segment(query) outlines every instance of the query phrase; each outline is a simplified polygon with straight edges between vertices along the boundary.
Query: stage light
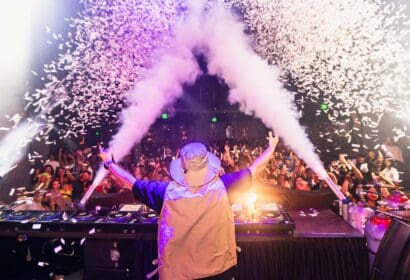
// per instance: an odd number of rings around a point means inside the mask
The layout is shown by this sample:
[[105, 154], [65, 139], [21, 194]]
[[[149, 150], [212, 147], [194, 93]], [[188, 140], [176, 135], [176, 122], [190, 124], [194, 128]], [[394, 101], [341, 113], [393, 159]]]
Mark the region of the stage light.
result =
[[162, 113], [161, 118], [164, 119], [168, 119], [168, 114], [166, 113]]
[[0, 35], [2, 39], [0, 46], [0, 87], [2, 90], [3, 101], [0, 106], [0, 111], [8, 110], [21, 103], [21, 97], [25, 90], [25, 81], [29, 71], [30, 39], [30, 31], [31, 15], [30, 11], [33, 5], [32, 1], [20, 0], [15, 0], [11, 1], [3, 1], [0, 5]]
[[96, 136], [100, 136], [100, 132], [98, 131], [96, 131], [95, 134]]
[[216, 123], [217, 122], [217, 118], [216, 117], [212, 117], [211, 121], [212, 123]]
[[328, 104], [326, 103], [322, 103], [320, 104], [320, 108], [323, 112], [324, 111], [328, 110]]

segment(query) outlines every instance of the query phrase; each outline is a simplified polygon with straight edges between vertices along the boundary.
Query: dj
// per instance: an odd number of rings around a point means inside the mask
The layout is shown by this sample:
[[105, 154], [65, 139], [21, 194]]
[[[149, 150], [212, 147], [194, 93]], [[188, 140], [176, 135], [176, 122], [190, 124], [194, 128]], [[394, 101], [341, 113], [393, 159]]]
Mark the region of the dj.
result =
[[147, 181], [138, 180], [112, 161], [112, 153], [108, 150], [104, 151], [100, 147], [100, 156], [107, 168], [124, 183], [124, 185], [132, 191], [136, 199], [152, 208], [160, 214], [158, 230], [158, 267], [160, 279], [232, 279], [234, 275], [234, 268], [237, 263], [235, 233], [233, 214], [226, 192], [234, 187], [242, 184], [250, 187], [252, 178], [269, 160], [275, 149], [278, 142], [278, 137], [274, 137], [269, 132], [269, 147], [247, 168], [237, 172], [223, 175], [219, 159], [213, 154], [207, 151], [206, 147], [200, 143], [189, 143], [181, 149], [180, 157], [171, 162], [170, 171], [173, 181], [169, 182]]

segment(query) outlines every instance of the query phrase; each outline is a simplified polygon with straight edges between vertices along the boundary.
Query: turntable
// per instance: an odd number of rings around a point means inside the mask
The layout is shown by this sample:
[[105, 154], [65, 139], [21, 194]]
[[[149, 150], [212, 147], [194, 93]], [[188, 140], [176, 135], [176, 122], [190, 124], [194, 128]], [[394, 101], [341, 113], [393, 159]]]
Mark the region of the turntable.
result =
[[97, 220], [99, 218], [97, 214], [93, 212], [85, 211], [81, 211], [74, 217], [76, 221], [81, 222], [85, 222], [85, 223], [89, 222], [93, 222]]
[[233, 204], [232, 207], [234, 218], [236, 232], [249, 233], [254, 233], [258, 234], [263, 232], [265, 233], [292, 234], [295, 228], [295, 224], [289, 215], [280, 208], [274, 203], [257, 204], [257, 207], [247, 208], [239, 204]]
[[153, 211], [149, 211], [141, 213], [140, 220], [141, 223], [148, 224], [156, 224], [158, 221], [159, 217], [158, 213], [157, 213]]
[[38, 216], [36, 220], [36, 222], [42, 223], [47, 222], [58, 222], [62, 220], [63, 218], [63, 214], [60, 212], [44, 212]]
[[5, 219], [8, 221], [17, 222], [27, 221], [32, 219], [33, 217], [31, 212], [27, 211], [10, 211]]
[[121, 223], [121, 224], [125, 223], [129, 223], [136, 220], [131, 212], [121, 212], [117, 211], [115, 212], [111, 212], [104, 220], [104, 222], [109, 223]]
[[272, 223], [278, 223], [282, 221], [283, 221], [284, 217], [279, 211], [269, 210], [262, 210], [260, 213], [260, 221], [263, 223], [271, 224]]

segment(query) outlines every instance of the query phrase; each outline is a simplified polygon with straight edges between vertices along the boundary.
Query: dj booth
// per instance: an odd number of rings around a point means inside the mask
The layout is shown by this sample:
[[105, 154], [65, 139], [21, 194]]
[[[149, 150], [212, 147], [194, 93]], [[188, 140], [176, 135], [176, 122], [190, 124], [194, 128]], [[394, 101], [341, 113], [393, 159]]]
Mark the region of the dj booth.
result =
[[[158, 216], [152, 211], [106, 211], [102, 209], [98, 211], [62, 212], [18, 211], [4, 210], [0, 212], [0, 254], [2, 279], [50, 279], [57, 274], [66, 275], [75, 270], [80, 270], [83, 279], [146, 279], [147, 274], [157, 269], [152, 260], [157, 258], [156, 234]], [[296, 210], [274, 213], [267, 211], [257, 220], [246, 220], [236, 219], [236, 230], [238, 249], [237, 279], [368, 279], [368, 257], [365, 238], [331, 210], [321, 209], [317, 211], [307, 210], [303, 212]], [[152, 279], [157, 279], [155, 274]]]

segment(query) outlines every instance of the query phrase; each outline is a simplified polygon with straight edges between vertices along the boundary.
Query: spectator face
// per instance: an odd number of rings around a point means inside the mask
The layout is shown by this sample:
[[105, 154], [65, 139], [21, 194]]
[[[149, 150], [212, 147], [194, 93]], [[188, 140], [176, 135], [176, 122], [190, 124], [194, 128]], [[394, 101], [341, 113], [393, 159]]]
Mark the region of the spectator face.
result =
[[90, 176], [89, 172], [83, 172], [82, 171], [81, 176], [82, 181], [91, 181], [91, 174]]
[[360, 164], [365, 162], [365, 157], [364, 156], [360, 156], [357, 158], [357, 162]]
[[384, 163], [386, 167], [390, 167], [392, 164], [390, 160], [389, 159], [385, 159]]
[[52, 189], [57, 190], [61, 189], [60, 188], [60, 184], [59, 181], [56, 181], [56, 180], [52, 182]]
[[369, 151], [368, 154], [369, 159], [374, 160], [376, 157], [376, 155], [374, 151]]
[[102, 185], [102, 189], [104, 193], [107, 193], [110, 188], [112, 187], [112, 183], [110, 179], [104, 179], [101, 184]]
[[378, 193], [377, 195], [377, 191], [374, 187], [370, 187], [372, 188], [369, 188], [366, 195], [367, 199], [373, 201], [377, 201], [379, 197]]
[[47, 176], [43, 175], [42, 175], [38, 177], [38, 182], [41, 183], [46, 183], [47, 179]]
[[52, 167], [48, 165], [44, 167], [44, 171], [50, 174], [51, 174], [52, 170]]
[[65, 172], [63, 168], [58, 168], [57, 171], [57, 175], [59, 176], [64, 175]]
[[310, 188], [307, 182], [300, 177], [298, 177], [297, 179], [296, 177], [295, 186], [296, 184], [296, 189], [306, 191], [310, 191]]
[[283, 184], [285, 181], [285, 176], [284, 175], [280, 175], [278, 178], [278, 182], [279, 184]]
[[312, 171], [314, 170], [308, 169], [306, 171], [306, 177], [309, 179], [314, 179], [315, 175], [316, 174]]

